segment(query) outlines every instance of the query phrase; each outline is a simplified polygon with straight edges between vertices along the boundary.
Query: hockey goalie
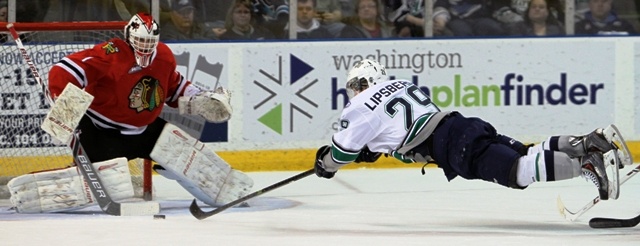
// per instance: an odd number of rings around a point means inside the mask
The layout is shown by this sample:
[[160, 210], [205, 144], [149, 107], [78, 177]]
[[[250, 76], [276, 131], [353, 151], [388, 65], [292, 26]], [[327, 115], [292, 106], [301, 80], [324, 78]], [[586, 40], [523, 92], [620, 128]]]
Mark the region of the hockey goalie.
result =
[[[164, 106], [177, 107], [181, 114], [198, 115], [211, 122], [226, 122], [231, 116], [230, 93], [221, 87], [206, 91], [195, 86], [176, 70], [176, 61], [170, 48], [159, 40], [159, 26], [148, 13], [139, 13], [132, 17], [124, 29], [125, 39], [114, 38], [91, 48], [67, 55], [49, 70], [48, 88], [55, 102], [42, 127], [47, 132], [63, 142], [68, 141], [73, 129], [80, 131], [80, 142], [103, 184], [106, 191], [115, 202], [134, 196], [127, 161], [138, 158], [152, 159], [158, 164], [153, 167], [160, 175], [176, 181], [196, 198], [211, 206], [220, 206], [243, 196], [253, 187], [253, 181], [249, 176], [233, 168], [215, 153], [213, 149], [194, 138], [184, 131], [158, 117]], [[8, 183], [12, 202], [19, 213], [36, 213], [74, 210], [97, 204], [87, 184], [75, 165], [63, 169], [42, 171], [16, 177]], [[86, 111], [77, 109], [85, 104], [89, 107]]]

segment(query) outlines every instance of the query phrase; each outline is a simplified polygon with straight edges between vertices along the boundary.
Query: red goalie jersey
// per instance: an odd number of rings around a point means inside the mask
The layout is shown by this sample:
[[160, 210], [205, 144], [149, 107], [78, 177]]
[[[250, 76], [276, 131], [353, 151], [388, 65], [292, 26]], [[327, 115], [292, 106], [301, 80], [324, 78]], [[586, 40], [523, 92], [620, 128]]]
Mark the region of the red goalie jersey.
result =
[[177, 107], [178, 98], [184, 94], [185, 90], [192, 92], [196, 90], [176, 69], [176, 63], [173, 53], [165, 43], [159, 43], [150, 65], [144, 68], [137, 65], [134, 56], [133, 51], [126, 42], [118, 38], [114, 38], [104, 43], [99, 44], [90, 49], [71, 54], [59, 61], [49, 72], [49, 88], [54, 99], [61, 94], [67, 83], [71, 83], [81, 88], [95, 97], [87, 113], [96, 125], [105, 128], [119, 129], [123, 133], [134, 134], [142, 132], [146, 126], [155, 120], [160, 114], [165, 103], [173, 107]]

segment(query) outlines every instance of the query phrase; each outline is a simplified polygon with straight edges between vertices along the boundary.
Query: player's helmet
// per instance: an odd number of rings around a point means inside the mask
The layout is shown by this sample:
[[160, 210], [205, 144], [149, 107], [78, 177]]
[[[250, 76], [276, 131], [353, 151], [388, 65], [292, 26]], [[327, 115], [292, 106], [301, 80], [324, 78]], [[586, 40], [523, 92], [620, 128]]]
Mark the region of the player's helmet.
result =
[[159, 41], [159, 26], [148, 13], [139, 13], [132, 17], [128, 24], [124, 28], [125, 39], [134, 50], [136, 62], [140, 67], [146, 67], [150, 65], [153, 54], [156, 50], [157, 45]]
[[347, 78], [347, 83], [346, 87], [350, 98], [362, 91], [379, 83], [387, 81], [388, 79], [385, 67], [373, 60], [366, 59], [356, 63], [349, 71]]

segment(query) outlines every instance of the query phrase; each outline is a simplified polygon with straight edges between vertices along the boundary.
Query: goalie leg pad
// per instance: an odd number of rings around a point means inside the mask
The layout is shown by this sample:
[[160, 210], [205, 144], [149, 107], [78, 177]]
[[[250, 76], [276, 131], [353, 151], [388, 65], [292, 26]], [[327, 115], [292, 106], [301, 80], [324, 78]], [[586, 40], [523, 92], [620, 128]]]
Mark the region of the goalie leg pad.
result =
[[174, 125], [167, 123], [156, 143], [150, 155], [162, 168], [156, 168], [157, 172], [167, 178], [175, 180], [189, 192], [203, 202], [212, 206], [218, 206], [237, 199], [248, 193], [253, 185], [253, 180], [246, 175], [238, 171], [233, 169], [211, 149], [203, 143], [194, 138]]
[[[10, 201], [16, 208], [19, 213], [35, 213], [68, 211], [87, 207], [96, 204], [96, 201], [92, 194], [88, 185], [84, 180], [76, 167], [69, 167], [69, 168], [50, 170], [34, 173], [19, 176], [9, 181], [7, 185], [11, 194]], [[93, 165], [102, 181], [105, 189], [114, 200], [121, 200], [133, 197], [134, 192], [128, 165], [126, 158], [117, 158], [111, 160], [95, 163]]]

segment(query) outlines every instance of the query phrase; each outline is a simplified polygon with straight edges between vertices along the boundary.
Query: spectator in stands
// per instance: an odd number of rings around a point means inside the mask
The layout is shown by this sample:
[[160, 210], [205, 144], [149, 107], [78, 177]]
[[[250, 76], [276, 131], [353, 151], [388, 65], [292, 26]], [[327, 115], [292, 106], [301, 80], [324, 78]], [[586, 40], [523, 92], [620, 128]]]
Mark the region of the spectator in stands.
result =
[[4, 1], [0, 1], [0, 22], [7, 22], [8, 20], [8, 2], [3, 0]]
[[413, 0], [398, 0], [396, 1], [387, 1], [388, 7], [392, 11], [389, 15], [389, 20], [393, 22], [397, 36], [402, 37], [424, 37], [424, 21], [423, 17], [424, 9], [424, 1], [420, 0], [417, 1]]
[[252, 0], [254, 7], [254, 15], [251, 17], [256, 21], [254, 26], [260, 26], [265, 28], [272, 32], [276, 37], [283, 37], [288, 38], [288, 32], [285, 33], [285, 29], [289, 23], [289, 9], [288, 0]]
[[523, 22], [527, 6], [529, 5], [530, 0], [493, 0], [492, 4], [494, 9], [492, 15], [495, 19], [499, 21], [507, 31], [514, 28], [515, 25], [518, 25]]
[[179, 40], [213, 40], [217, 38], [211, 29], [205, 27], [203, 23], [195, 21], [195, 8], [192, 0], [170, 0], [170, 20], [168, 23], [164, 24], [162, 29], [160, 29], [161, 33], [160, 37], [162, 41]]
[[356, 3], [355, 8], [356, 15], [345, 19], [346, 26], [341, 30], [340, 38], [388, 38], [394, 36], [394, 32], [392, 27], [388, 25], [383, 21], [381, 3], [377, 0], [355, 0]]
[[[575, 1], [574, 5], [575, 13], [575, 19], [576, 23], [584, 19], [585, 13], [589, 11], [589, 3], [588, 5], [589, 0], [573, 0]], [[572, 1], [570, 0], [562, 0], [565, 1]]]
[[[354, 0], [338, 0], [340, 4], [341, 11], [342, 17], [343, 19], [349, 17], [351, 17], [355, 15], [355, 7]], [[379, 13], [385, 16], [386, 16], [385, 13], [387, 13], [383, 11], [383, 12]]]
[[220, 36], [220, 40], [260, 40], [275, 39], [275, 36], [267, 29], [257, 26], [252, 26], [252, 21], [253, 5], [250, 0], [235, 0], [228, 11], [225, 23], [226, 32]]
[[[8, 20], [8, 2], [6, 1], [0, 1], [0, 22], [7, 22]], [[0, 34], [0, 43], [4, 43], [8, 41], [8, 35], [4, 34]]]
[[[387, 0], [387, 7], [392, 10], [389, 15], [389, 19], [393, 22], [397, 37], [424, 37], [424, 23], [425, 21], [423, 17], [424, 11], [424, 1], [420, 0], [416, 1], [408, 0]], [[453, 36], [453, 33], [445, 26], [450, 18], [448, 11], [444, 8], [441, 7], [433, 10], [433, 36]]]
[[640, 32], [640, 11], [637, 10], [640, 6], [640, 1], [636, 0], [619, 0], [613, 2], [612, 8], [614, 12], [618, 14], [619, 17], [627, 21], [632, 24], [637, 32]]
[[528, 7], [525, 12], [524, 21], [516, 23], [516, 24], [510, 27], [509, 34], [516, 36], [558, 36], [565, 35], [564, 29], [559, 23], [557, 19], [551, 14], [551, 9], [549, 4], [549, 0], [531, 0]]
[[16, 11], [16, 22], [39, 22], [43, 21], [44, 16], [46, 12], [52, 5], [52, 0], [15, 0]]
[[[297, 21], [293, 28], [295, 28], [297, 35], [297, 39], [322, 39], [329, 38], [333, 37], [325, 27], [321, 25], [320, 21], [316, 17], [315, 19], [316, 13], [315, 8], [316, 4], [315, 0], [297, 0]], [[288, 29], [284, 33], [288, 35]]]
[[211, 29], [218, 38], [227, 30], [224, 27], [228, 9], [229, 9], [234, 1], [226, 0], [203, 0], [204, 8], [204, 12], [205, 12], [203, 20], [206, 28]]
[[340, 4], [339, 0], [317, 0], [316, 13], [316, 17], [327, 29], [334, 37], [340, 36], [340, 32], [345, 25], [342, 21], [342, 8]]
[[634, 28], [629, 22], [618, 17], [612, 10], [612, 0], [589, 0], [589, 11], [585, 13], [585, 19], [575, 24], [575, 31], [576, 35], [625, 35], [636, 34], [636, 30]]
[[434, 8], [434, 11], [447, 10], [450, 16], [446, 26], [452, 31], [455, 36], [498, 36], [506, 34], [506, 32], [499, 21], [493, 18], [493, 13], [492, 0], [436, 0]]

